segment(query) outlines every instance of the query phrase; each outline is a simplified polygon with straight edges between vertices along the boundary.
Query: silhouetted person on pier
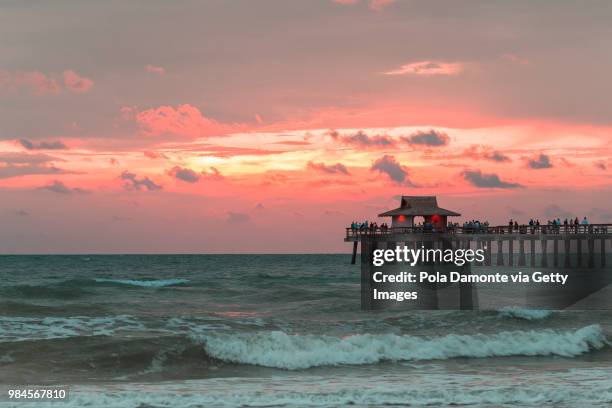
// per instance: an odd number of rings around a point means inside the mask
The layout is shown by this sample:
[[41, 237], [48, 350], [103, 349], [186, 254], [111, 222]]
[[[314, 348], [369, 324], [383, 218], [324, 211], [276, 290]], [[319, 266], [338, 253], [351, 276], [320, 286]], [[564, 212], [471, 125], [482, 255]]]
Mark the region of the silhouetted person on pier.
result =
[[574, 225], [575, 233], [578, 233], [579, 227], [579, 221], [577, 216], [574, 221]]

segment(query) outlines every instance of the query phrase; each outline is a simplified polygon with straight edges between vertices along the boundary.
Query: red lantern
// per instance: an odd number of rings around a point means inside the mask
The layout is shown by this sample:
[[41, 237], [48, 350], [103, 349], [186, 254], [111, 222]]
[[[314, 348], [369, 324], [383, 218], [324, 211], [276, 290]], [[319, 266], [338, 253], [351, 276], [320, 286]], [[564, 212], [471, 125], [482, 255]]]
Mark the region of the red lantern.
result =
[[406, 219], [407, 218], [403, 215], [399, 215], [398, 220], [400, 222], [404, 222]]

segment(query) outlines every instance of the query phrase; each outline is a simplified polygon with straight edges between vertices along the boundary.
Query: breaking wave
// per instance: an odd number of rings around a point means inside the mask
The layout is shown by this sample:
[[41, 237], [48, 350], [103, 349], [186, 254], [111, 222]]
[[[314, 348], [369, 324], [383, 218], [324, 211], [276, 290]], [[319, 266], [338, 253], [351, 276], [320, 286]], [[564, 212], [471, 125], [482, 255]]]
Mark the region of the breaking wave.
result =
[[499, 310], [499, 314], [504, 317], [508, 317], [529, 320], [541, 320], [550, 316], [554, 313], [549, 310], [527, 309], [516, 307], [507, 307]]
[[173, 286], [185, 284], [189, 282], [187, 279], [168, 279], [146, 280], [119, 279], [96, 278], [95, 281], [99, 283], [110, 283], [115, 284], [135, 286], [142, 287], [152, 287], [156, 288], [161, 287]]
[[219, 388], [219, 382], [213, 381], [184, 382], [175, 386], [164, 384], [146, 384], [147, 393], [133, 389], [140, 385], [110, 391], [98, 388], [76, 390], [62, 406], [76, 407], [89, 406], [108, 406], [129, 408], [146, 407], [306, 407], [383, 406], [433, 406], [442, 407], [465, 406], [519, 406], [523, 407], [576, 406], [605, 407], [612, 403], [612, 384], [604, 379], [578, 384], [565, 380], [560, 382], [544, 381], [531, 381], [531, 377], [519, 382], [519, 387], [500, 378], [483, 381], [477, 378], [439, 377], [435, 376], [412, 384], [394, 377], [395, 382], [388, 382], [383, 379], [370, 383], [352, 379], [317, 377], [312, 381], [296, 378], [278, 379], [272, 384], [263, 384], [255, 380], [240, 384], [230, 378], [223, 379], [229, 392]]
[[224, 361], [293, 370], [328, 365], [356, 365], [371, 364], [383, 361], [403, 361], [436, 360], [464, 357], [479, 358], [523, 355], [528, 356], [543, 356], [554, 355], [566, 357], [572, 357], [605, 347], [608, 343], [600, 325], [590, 325], [574, 331], [533, 330], [529, 331], [509, 331], [492, 334], [458, 335], [454, 334], [438, 337], [428, 338], [405, 335], [401, 336], [393, 334], [360, 334], [342, 338], [329, 336], [313, 335], [291, 335], [280, 331], [204, 336], [196, 340], [202, 341], [208, 356]]
[[83, 316], [67, 317], [46, 317], [42, 318], [24, 317], [6, 317], [0, 316], [0, 343], [8, 342], [57, 339], [75, 337], [102, 336], [112, 336], [115, 332], [126, 331], [141, 331], [145, 329], [144, 325], [137, 319], [128, 315], [120, 315], [105, 317], [87, 317]]

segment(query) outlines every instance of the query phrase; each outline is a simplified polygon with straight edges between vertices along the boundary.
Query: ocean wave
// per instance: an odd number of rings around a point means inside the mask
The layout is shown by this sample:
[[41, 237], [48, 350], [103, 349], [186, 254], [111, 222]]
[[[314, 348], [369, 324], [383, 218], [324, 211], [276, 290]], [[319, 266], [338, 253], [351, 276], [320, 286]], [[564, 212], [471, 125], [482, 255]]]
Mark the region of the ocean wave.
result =
[[293, 370], [321, 366], [346, 364], [351, 365], [373, 364], [383, 361], [403, 361], [436, 360], [464, 357], [480, 358], [523, 355], [528, 356], [541, 356], [554, 355], [566, 357], [572, 357], [605, 347], [608, 343], [600, 325], [590, 325], [574, 331], [533, 330], [529, 331], [508, 331], [491, 334], [459, 335], [454, 334], [430, 338], [390, 334], [359, 334], [341, 338], [321, 335], [292, 335], [279, 331], [231, 334], [194, 337], [194, 341], [201, 341], [208, 355], [214, 358], [229, 362], [255, 365]]
[[48, 283], [33, 285], [17, 285], [0, 287], [0, 295], [6, 298], [29, 299], [51, 299], [74, 300], [87, 296], [90, 292], [83, 287], [87, 285], [87, 280], [66, 280], [53, 283]]
[[142, 287], [150, 287], [155, 288], [173, 286], [181, 285], [185, 284], [190, 281], [186, 279], [155, 279], [147, 280], [125, 279], [96, 278], [95, 277], [95, 282], [100, 283], [107, 283], [125, 285], [135, 286]]
[[104, 315], [107, 309], [103, 306], [95, 304], [86, 304], [74, 302], [63, 302], [57, 305], [41, 304], [36, 303], [36, 299], [32, 302], [23, 300], [17, 301], [0, 301], [0, 314], [7, 316], [66, 316], [86, 314], [89, 315]]
[[433, 375], [415, 383], [405, 379], [394, 377], [390, 382], [382, 378], [375, 381], [336, 377], [283, 378], [277, 376], [272, 382], [268, 379], [252, 379], [248, 380], [228, 378], [177, 383], [147, 384], [145, 393], [138, 389], [139, 384], [105, 387], [76, 387], [71, 392], [70, 399], [61, 405], [69, 407], [94, 406], [106, 406], [132, 408], [147, 406], [157, 407], [307, 407], [382, 406], [428, 406], [447, 407], [468, 405], [481, 406], [518, 406], [522, 407], [561, 406], [578, 406], [603, 407], [612, 402], [612, 386], [609, 381], [598, 380], [576, 384], [566, 380], [556, 382], [526, 375], [526, 380], [487, 379], [461, 376], [443, 377]]
[[546, 318], [552, 315], [553, 313], [552, 311], [548, 310], [528, 309], [516, 307], [506, 307], [498, 311], [499, 315], [503, 317], [517, 318], [521, 319], [530, 320], [541, 320]]
[[56, 339], [87, 336], [110, 336], [119, 331], [140, 331], [145, 329], [144, 325], [134, 317], [126, 315], [103, 317], [87, 317], [83, 316], [67, 317], [46, 317], [42, 318], [26, 317], [6, 317], [0, 316], [0, 343], [7, 342]]

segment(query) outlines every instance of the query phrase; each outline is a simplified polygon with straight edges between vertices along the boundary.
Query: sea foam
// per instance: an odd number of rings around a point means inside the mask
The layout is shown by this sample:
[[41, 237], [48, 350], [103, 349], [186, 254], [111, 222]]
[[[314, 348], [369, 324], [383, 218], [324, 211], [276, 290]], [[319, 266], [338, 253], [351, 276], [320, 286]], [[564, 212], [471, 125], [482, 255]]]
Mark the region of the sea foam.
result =
[[516, 307], [506, 307], [498, 311], [502, 317], [508, 317], [529, 320], [541, 320], [550, 316], [554, 313], [549, 310], [527, 309]]
[[163, 287], [179, 285], [189, 282], [187, 279], [168, 279], [146, 280], [120, 279], [96, 278], [95, 281], [99, 283], [113, 283], [118, 284], [135, 286], [142, 287]]
[[202, 341], [208, 355], [224, 361], [294, 370], [319, 366], [347, 364], [352, 365], [371, 364], [386, 360], [399, 361], [437, 360], [464, 357], [478, 358], [521, 355], [530, 356], [542, 356], [553, 355], [572, 357], [594, 350], [604, 348], [608, 343], [600, 325], [590, 325], [574, 331], [533, 330], [529, 331], [508, 331], [491, 334], [460, 335], [454, 334], [430, 338], [405, 335], [401, 336], [393, 334], [359, 334], [341, 338], [322, 335], [292, 335], [279, 331], [204, 336], [195, 339]]
[[[589, 370], [575, 370], [571, 373], [527, 373], [519, 377], [505, 373], [482, 375], [430, 374], [419, 377], [419, 382], [406, 375], [396, 376], [392, 374], [376, 377], [376, 382], [369, 378], [337, 376], [293, 376], [289, 374], [270, 378], [221, 378], [190, 381], [139, 384], [118, 384], [102, 386], [73, 386], [69, 401], [62, 402], [62, 407], [103, 406], [134, 408], [145, 406], [168, 407], [312, 407], [379, 406], [421, 406], [452, 407], [465, 405], [476, 406], [510, 406], [514, 407], [569, 406], [609, 407], [612, 397], [612, 387], [609, 370]], [[40, 408], [41, 401], [30, 405], [24, 401], [19, 406]]]
[[46, 317], [42, 318], [22, 317], [8, 317], [0, 316], [0, 343], [6, 342], [40, 340], [88, 336], [111, 336], [118, 331], [140, 331], [145, 329], [144, 325], [136, 318], [128, 315], [116, 315], [118, 316], [95, 317], [80, 316], [66, 317]]

